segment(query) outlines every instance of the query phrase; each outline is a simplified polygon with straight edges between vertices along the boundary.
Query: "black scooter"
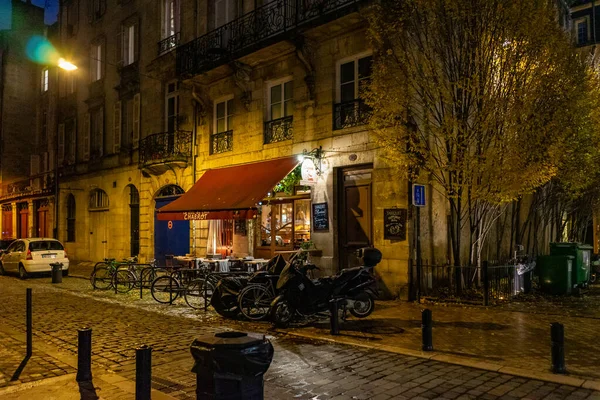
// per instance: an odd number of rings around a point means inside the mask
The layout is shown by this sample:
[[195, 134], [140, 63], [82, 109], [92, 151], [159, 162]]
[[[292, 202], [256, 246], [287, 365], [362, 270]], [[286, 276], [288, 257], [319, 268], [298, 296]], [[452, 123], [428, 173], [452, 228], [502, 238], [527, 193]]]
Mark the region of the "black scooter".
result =
[[[373, 269], [381, 260], [382, 256], [380, 251], [374, 248], [359, 249], [359, 255], [363, 260], [363, 266], [343, 270], [335, 276], [312, 280], [299, 268], [293, 263], [288, 264], [281, 273], [277, 283], [277, 288], [280, 294], [271, 302], [271, 319], [278, 326], [286, 326], [297, 316], [309, 316], [328, 311], [332, 301], [341, 300], [337, 303], [357, 318], [365, 318], [374, 311], [374, 300], [378, 295], [377, 281], [373, 274]], [[312, 269], [319, 269], [315, 265]]]

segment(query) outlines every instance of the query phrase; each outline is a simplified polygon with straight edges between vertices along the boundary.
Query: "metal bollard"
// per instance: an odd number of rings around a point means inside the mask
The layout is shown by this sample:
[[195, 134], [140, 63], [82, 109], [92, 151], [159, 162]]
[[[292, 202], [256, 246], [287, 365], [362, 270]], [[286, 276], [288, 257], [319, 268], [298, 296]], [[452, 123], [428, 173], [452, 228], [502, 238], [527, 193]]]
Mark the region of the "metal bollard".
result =
[[78, 365], [76, 379], [77, 382], [84, 382], [92, 380], [91, 363], [91, 347], [92, 329], [85, 327], [78, 331]]
[[51, 281], [53, 284], [58, 283], [62, 283], [62, 271], [63, 263], [51, 263], [50, 265], [52, 269], [51, 276]]
[[422, 312], [422, 340], [423, 344], [422, 349], [424, 351], [433, 351], [432, 340], [432, 312], [428, 309], [423, 309]]
[[151, 400], [151, 358], [152, 348], [146, 345], [142, 345], [136, 349], [136, 391], [135, 400]]
[[564, 326], [559, 323], [551, 323], [551, 347], [552, 365], [551, 369], [553, 373], [562, 374], [566, 373], [565, 361], [564, 346]]
[[330, 301], [330, 334], [333, 335], [339, 335], [339, 319], [338, 310], [339, 312], [338, 305], [338, 299], [334, 299]]
[[31, 357], [32, 353], [32, 289], [27, 287], [26, 292], [26, 348], [27, 346], [26, 355], [27, 357]]

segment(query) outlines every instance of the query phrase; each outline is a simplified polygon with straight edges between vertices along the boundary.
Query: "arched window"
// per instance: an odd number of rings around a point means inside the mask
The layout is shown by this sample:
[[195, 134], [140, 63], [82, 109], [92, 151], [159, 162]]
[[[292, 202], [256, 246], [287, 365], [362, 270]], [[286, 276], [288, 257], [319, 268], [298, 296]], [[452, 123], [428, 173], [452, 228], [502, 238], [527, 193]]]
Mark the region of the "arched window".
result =
[[75, 242], [76, 211], [75, 197], [70, 193], [67, 199], [67, 242]]
[[176, 185], [167, 185], [160, 189], [156, 196], [157, 197], [164, 197], [175, 196], [180, 195], [185, 193], [185, 191], [180, 187]]
[[101, 189], [95, 189], [90, 193], [89, 204], [89, 211], [101, 211], [108, 210], [109, 206], [109, 199], [107, 194]]

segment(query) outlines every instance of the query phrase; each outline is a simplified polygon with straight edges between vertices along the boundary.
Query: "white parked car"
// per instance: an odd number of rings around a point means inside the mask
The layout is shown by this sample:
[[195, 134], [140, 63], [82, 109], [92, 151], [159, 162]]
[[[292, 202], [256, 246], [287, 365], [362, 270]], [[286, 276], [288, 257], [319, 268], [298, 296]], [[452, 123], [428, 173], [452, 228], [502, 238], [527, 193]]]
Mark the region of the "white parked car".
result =
[[30, 274], [34, 273], [49, 272], [52, 270], [51, 263], [62, 263], [63, 276], [68, 276], [69, 262], [66, 252], [62, 243], [55, 239], [51, 238], [27, 238], [14, 241], [2, 255], [0, 259], [0, 274], [6, 272], [18, 272], [20, 278], [25, 279]]

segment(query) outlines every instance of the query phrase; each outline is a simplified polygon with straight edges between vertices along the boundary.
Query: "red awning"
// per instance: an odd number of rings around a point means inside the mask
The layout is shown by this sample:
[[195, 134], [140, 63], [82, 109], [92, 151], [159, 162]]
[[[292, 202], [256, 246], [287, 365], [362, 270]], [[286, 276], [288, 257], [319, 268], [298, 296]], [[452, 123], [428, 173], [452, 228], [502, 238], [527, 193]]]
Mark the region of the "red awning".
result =
[[158, 220], [239, 219], [249, 219], [254, 217], [257, 205], [275, 185], [291, 172], [299, 163], [296, 156], [246, 164], [230, 167], [207, 170], [190, 190], [171, 203], [162, 207], [158, 211]]

